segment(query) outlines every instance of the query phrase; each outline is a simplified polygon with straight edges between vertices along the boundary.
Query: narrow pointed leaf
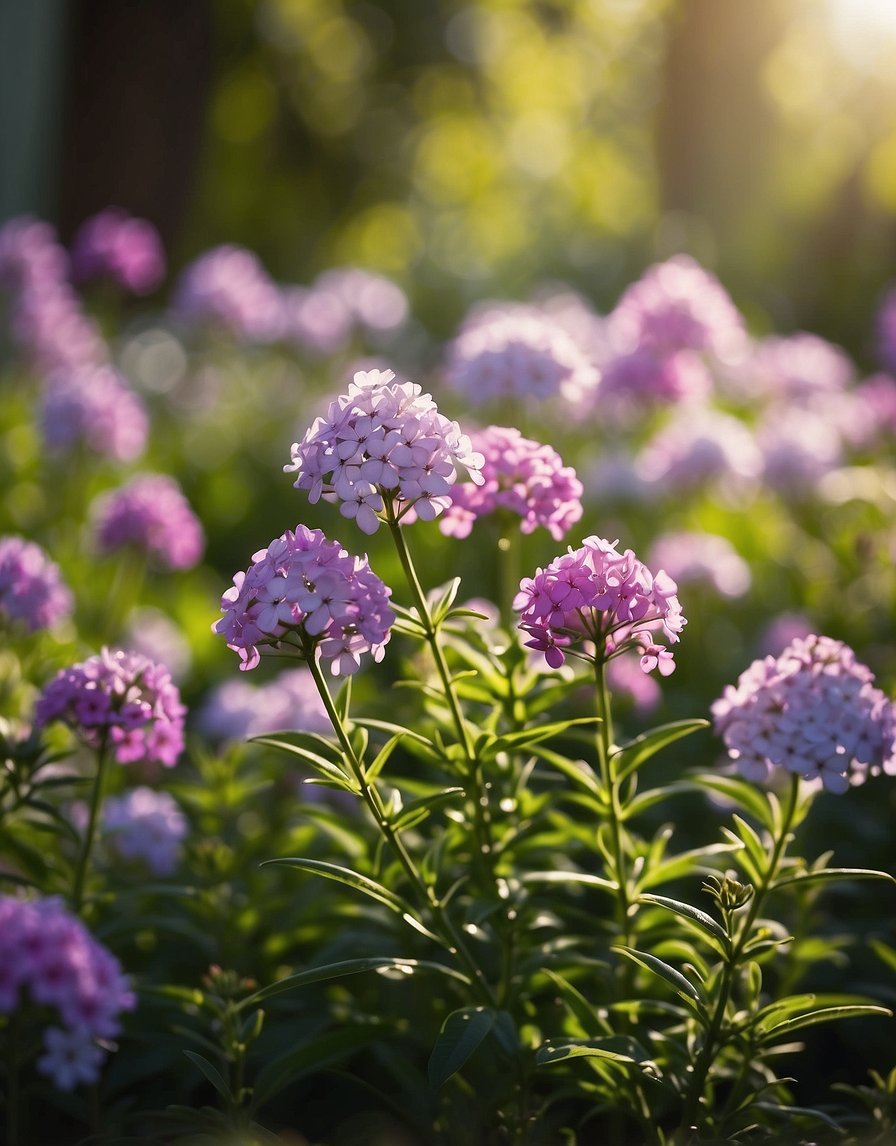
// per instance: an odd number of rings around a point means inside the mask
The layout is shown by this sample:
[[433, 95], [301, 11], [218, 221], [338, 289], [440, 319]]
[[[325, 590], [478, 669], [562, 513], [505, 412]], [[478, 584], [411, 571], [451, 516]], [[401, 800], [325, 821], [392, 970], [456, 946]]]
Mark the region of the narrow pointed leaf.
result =
[[618, 883], [589, 873], [551, 870], [552, 871], [532, 872], [524, 873], [520, 878], [524, 884], [537, 883], [564, 883], [579, 884], [613, 892], [618, 891]]
[[465, 1063], [493, 1028], [495, 1020], [494, 1012], [482, 1007], [458, 1009], [447, 1016], [432, 1051], [428, 1066], [428, 1076], [430, 1084], [434, 1089], [440, 1089]]
[[561, 772], [570, 780], [579, 787], [583, 789], [598, 802], [605, 806], [603, 794], [595, 773], [585, 761], [571, 759], [564, 755], [539, 745], [532, 747], [533, 754]]
[[863, 879], [882, 879], [892, 882], [896, 882], [893, 876], [886, 872], [872, 869], [852, 868], [827, 868], [816, 871], [808, 871], [786, 876], [776, 880], [772, 886], [778, 888], [788, 885], [816, 882]]
[[[573, 1043], [541, 1047], [536, 1053], [536, 1064], [541, 1065], [551, 1065], [574, 1058], [598, 1058], [624, 1066], [640, 1066], [639, 1058], [634, 1055], [615, 1048], [632, 1044], [629, 1049], [635, 1050], [634, 1040], [625, 1040], [622, 1036], [605, 1040], [596, 1040], [586, 1043]], [[647, 1059], [646, 1052], [642, 1058]]]
[[535, 728], [525, 729], [503, 735], [495, 739], [491, 747], [493, 752], [521, 749], [552, 737], [560, 735], [577, 725], [588, 724], [593, 725], [599, 722], [597, 718], [591, 717], [584, 717], [542, 724]]
[[374, 970], [396, 970], [403, 974], [412, 975], [421, 972], [440, 974], [467, 986], [471, 986], [469, 978], [451, 967], [431, 961], [391, 957], [377, 956], [344, 960], [299, 972], [279, 980], [260, 989], [240, 1002], [240, 1008], [251, 1007], [271, 997], [299, 987]]
[[760, 1037], [762, 1043], [785, 1036], [796, 1030], [829, 1021], [845, 1018], [871, 1016], [892, 1017], [893, 1012], [887, 1008], [875, 1005], [854, 1005], [822, 1008], [800, 1016], [796, 1016], [776, 1024], [763, 1031]]
[[740, 777], [713, 773], [702, 773], [693, 777], [694, 782], [701, 788], [706, 789], [719, 795], [739, 806], [766, 827], [772, 827], [772, 810], [769, 803], [774, 794], [765, 792]]
[[685, 902], [663, 896], [647, 893], [639, 897], [639, 901], [655, 904], [693, 921], [702, 929], [721, 943], [723, 951], [728, 948], [728, 937], [723, 927], [712, 917], [707, 913]]
[[183, 1053], [190, 1061], [194, 1063], [219, 1094], [227, 1100], [231, 1101], [231, 1094], [229, 1085], [219, 1070], [205, 1057], [191, 1050], [184, 1050]]
[[401, 915], [407, 912], [408, 906], [401, 898], [384, 886], [366, 876], [344, 867], [324, 861], [301, 857], [285, 857], [264, 862], [265, 864], [297, 867], [303, 870], [343, 883], [386, 905]]
[[613, 756], [618, 780], [622, 780], [652, 757], [664, 747], [696, 731], [709, 727], [709, 722], [704, 719], [689, 719], [666, 724], [658, 727], [637, 737], [628, 743], [619, 747]]
[[456, 803], [459, 797], [465, 796], [465, 789], [454, 786], [428, 796], [421, 797], [408, 803], [401, 812], [393, 821], [393, 827], [397, 830], [404, 830], [422, 821], [434, 810], [446, 804]]
[[701, 992], [680, 972], [666, 963], [649, 953], [640, 951], [626, 946], [618, 945], [611, 949], [623, 955], [663, 979], [674, 988], [677, 993], [696, 1002], [702, 1002]]

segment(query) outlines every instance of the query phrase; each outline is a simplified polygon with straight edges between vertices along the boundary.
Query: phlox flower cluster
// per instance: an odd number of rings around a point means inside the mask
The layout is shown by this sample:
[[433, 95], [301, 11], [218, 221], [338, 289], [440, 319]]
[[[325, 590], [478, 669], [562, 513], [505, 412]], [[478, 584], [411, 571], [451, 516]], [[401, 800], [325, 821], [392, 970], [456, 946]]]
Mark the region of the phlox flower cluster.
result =
[[266, 684], [254, 686], [245, 677], [223, 681], [210, 692], [197, 715], [197, 724], [203, 734], [215, 741], [233, 740], [240, 741], [275, 731], [294, 730], [325, 734], [331, 731], [331, 724], [311, 674], [304, 665], [283, 672]]
[[157, 763], [169, 767], [175, 765], [184, 745], [183, 728], [186, 711], [167, 668], [133, 652], [103, 649], [101, 653], [61, 671], [44, 688], [35, 706], [34, 723], [38, 729], [58, 720], [67, 725], [90, 747], [99, 749], [105, 741], [117, 763]]
[[540, 526], [545, 527], [556, 541], [560, 541], [582, 515], [581, 499], [583, 488], [572, 467], [564, 466], [560, 457], [552, 447], [527, 439], [515, 428], [492, 426], [471, 435], [472, 448], [484, 457], [481, 473], [484, 480], [481, 485], [457, 484], [452, 490], [451, 501], [440, 522], [442, 533], [461, 538], [468, 536], [476, 519], [490, 514], [507, 513], [521, 519], [520, 530], [529, 534]]
[[186, 267], [179, 278], [171, 304], [172, 312], [177, 319], [188, 324], [210, 325], [225, 330], [238, 340], [248, 342], [268, 342], [276, 340], [283, 331], [283, 304], [279, 288], [267, 273], [259, 260], [250, 250], [234, 245], [226, 244], [208, 250]]
[[147, 294], [160, 284], [165, 272], [165, 254], [160, 237], [154, 226], [146, 220], [134, 217], [119, 208], [109, 207], [86, 220], [76, 232], [71, 249], [72, 276], [76, 283], [101, 278], [108, 279], [129, 292], [139, 295]]
[[777, 658], [770, 656], [757, 660], [711, 705], [715, 726], [739, 772], [749, 779], [761, 782], [770, 781], [778, 768], [820, 784], [830, 792], [842, 793], [880, 771], [896, 775], [896, 716], [892, 702], [875, 685], [870, 669], [856, 661], [854, 652], [844, 643], [822, 636], [813, 635], [793, 640]]
[[710, 585], [722, 596], [733, 598], [741, 597], [749, 590], [752, 578], [749, 566], [725, 537], [699, 531], [683, 530], [660, 535], [651, 548], [649, 562], [651, 566], [665, 569], [679, 585], [683, 583], [698, 583]]
[[750, 398], [762, 397], [788, 400], [809, 398], [820, 393], [836, 393], [845, 391], [854, 380], [854, 368], [849, 356], [839, 347], [819, 336], [808, 332], [799, 332], [786, 336], [775, 336], [757, 340], [742, 371], [748, 381]]
[[601, 412], [605, 403], [609, 403], [611, 412], [618, 416], [640, 412], [657, 404], [669, 404], [684, 400], [706, 399], [712, 392], [713, 380], [702, 358], [693, 350], [679, 350], [672, 352], [660, 352], [649, 346], [638, 346], [630, 351], [612, 356], [603, 364], [600, 388]]
[[599, 373], [592, 360], [560, 324], [538, 308], [521, 304], [489, 307], [468, 316], [448, 350], [446, 376], [448, 384], [476, 405], [511, 399], [560, 400], [577, 408], [591, 402], [599, 382]]
[[104, 803], [102, 813], [102, 830], [104, 838], [122, 859], [141, 861], [154, 875], [169, 876], [176, 868], [182, 849], [182, 844], [188, 832], [188, 822], [181, 808], [169, 793], [142, 786], [133, 789], [120, 796], [109, 797]]
[[361, 531], [371, 535], [378, 529], [387, 499], [398, 517], [407, 518], [411, 512], [422, 520], [433, 520], [449, 506], [458, 467], [464, 466], [478, 485], [483, 481], [480, 471], [483, 461], [457, 423], [440, 414], [433, 399], [417, 384], [396, 381], [392, 370], [357, 371], [347, 393], [332, 401], [325, 416], [316, 419], [301, 442], [292, 445], [292, 462], [283, 468], [298, 475], [294, 487], [307, 490], [312, 504], [322, 497], [339, 502], [341, 515], [355, 519]]
[[328, 540], [320, 530], [298, 526], [253, 555], [253, 565], [245, 572], [236, 573], [233, 586], [222, 596], [221, 607], [224, 614], [213, 626], [213, 631], [225, 638], [229, 647], [240, 654], [241, 670], [250, 670], [260, 662], [260, 646], [279, 647], [286, 643], [306, 656], [317, 655], [329, 663], [334, 676], [354, 673], [360, 665], [360, 655], [370, 652], [376, 661], [381, 661], [395, 616], [389, 605], [391, 592], [369, 566], [367, 558], [350, 555], [338, 542]]
[[896, 286], [892, 286], [885, 294], [880, 304], [876, 317], [877, 350], [879, 360], [882, 366], [889, 371], [896, 372]]
[[95, 532], [97, 548], [102, 554], [109, 554], [126, 547], [131, 547], [173, 570], [189, 569], [196, 565], [203, 553], [205, 541], [203, 529], [175, 479], [164, 474], [143, 474], [135, 477], [125, 485], [100, 497], [95, 504]]
[[106, 1055], [96, 1040], [113, 1038], [120, 1032], [120, 1013], [135, 1008], [135, 998], [117, 960], [56, 897], [29, 901], [0, 895], [0, 1013], [10, 1015], [28, 1002], [55, 1010], [59, 1024], [44, 1029], [44, 1053], [37, 1059], [37, 1068], [61, 1090], [71, 1090], [80, 1083], [95, 1083]]
[[51, 451], [68, 452], [80, 443], [95, 453], [123, 462], [133, 461], [142, 455], [146, 447], [149, 427], [149, 419], [143, 402], [129, 387], [123, 375], [106, 364], [53, 372], [46, 380], [43, 391], [41, 413], [41, 426], [45, 442]]
[[20, 623], [30, 632], [52, 628], [57, 623], [71, 614], [73, 607], [72, 593], [64, 582], [59, 568], [39, 545], [16, 536], [0, 537], [0, 618], [10, 623]]
[[285, 335], [302, 349], [320, 354], [331, 354], [344, 349], [355, 330], [374, 336], [387, 335], [404, 324], [408, 316], [409, 308], [407, 297], [398, 285], [382, 276], [361, 268], [341, 267], [328, 270], [316, 278], [309, 287], [295, 286], [283, 288]]
[[679, 406], [675, 416], [649, 439], [635, 459], [635, 472], [637, 477], [665, 493], [678, 494], [712, 485], [728, 498], [740, 499], [754, 491], [763, 472], [763, 456], [749, 427], [738, 418], [709, 407]]
[[512, 607], [520, 613], [519, 627], [529, 637], [525, 645], [543, 652], [549, 666], [556, 669], [565, 662], [566, 651], [587, 641], [594, 644], [593, 652], [579, 651], [576, 655], [604, 660], [626, 649], [639, 649], [641, 669], [647, 673], [657, 668], [665, 676], [675, 669], [672, 650], [653, 641], [655, 630], [661, 629], [669, 643], [676, 643], [686, 622], [676, 595], [677, 585], [662, 569], [654, 575], [629, 548], [620, 554], [615, 543], [590, 535], [576, 551], [571, 548], [531, 578], [524, 578]]

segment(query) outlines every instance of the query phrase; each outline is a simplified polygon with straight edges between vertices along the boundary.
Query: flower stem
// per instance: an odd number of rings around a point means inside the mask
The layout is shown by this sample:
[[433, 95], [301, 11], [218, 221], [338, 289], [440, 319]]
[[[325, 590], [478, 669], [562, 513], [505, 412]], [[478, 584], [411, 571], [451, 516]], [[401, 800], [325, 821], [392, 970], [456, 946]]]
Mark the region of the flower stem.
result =
[[792, 775], [788, 797], [781, 823], [780, 831], [774, 841], [769, 863], [751, 900], [722, 971], [716, 1003], [703, 1044], [695, 1064], [676, 1142], [686, 1144], [697, 1130], [695, 1119], [702, 1100], [705, 1084], [715, 1057], [720, 1046], [720, 1034], [737, 970], [746, 944], [764, 901], [779, 870], [790, 835], [790, 831], [799, 802], [801, 783], [799, 775]]
[[606, 675], [606, 660], [599, 656], [595, 660], [596, 704], [598, 719], [596, 735], [598, 759], [608, 807], [615, 880], [618, 884], [617, 899], [617, 909], [621, 943], [628, 945], [630, 937], [628, 920], [631, 904], [629, 893], [627, 868], [623, 843], [623, 816], [618, 778], [612, 753], [613, 743], [613, 728], [610, 696]]
[[109, 755], [106, 735], [101, 740], [97, 753], [97, 768], [92, 791], [88, 818], [74, 879], [72, 891], [72, 903], [75, 913], [80, 914], [83, 902], [84, 889], [91, 851], [93, 847], [102, 801], [102, 794]]
[[432, 919], [447, 950], [460, 959], [480, 998], [487, 1005], [494, 1005], [494, 996], [480, 968], [466, 948], [431, 885], [426, 883], [399, 834], [390, 821], [387, 810], [375, 785], [369, 782], [364, 764], [355, 751], [344, 723], [333, 701], [324, 675], [312, 649], [308, 652], [307, 663], [344, 755], [360, 788], [361, 795], [379, 829], [394, 852], [422, 904]]

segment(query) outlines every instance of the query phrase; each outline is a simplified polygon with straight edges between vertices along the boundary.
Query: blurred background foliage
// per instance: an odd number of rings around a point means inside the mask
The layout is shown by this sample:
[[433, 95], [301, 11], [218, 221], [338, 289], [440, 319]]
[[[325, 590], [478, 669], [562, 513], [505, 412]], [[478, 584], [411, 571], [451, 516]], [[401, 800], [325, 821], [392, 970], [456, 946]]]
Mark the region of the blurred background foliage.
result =
[[0, 2], [5, 173], [0, 180], [0, 215], [29, 210], [58, 222], [64, 238], [86, 217], [112, 202], [157, 223], [169, 244], [175, 268], [212, 244], [231, 241], [253, 248], [280, 281], [308, 282], [327, 265], [356, 264], [383, 272], [408, 289], [415, 312], [437, 338], [450, 334], [470, 302], [481, 297], [526, 297], [544, 279], [568, 281], [606, 309], [649, 262], [685, 249], [717, 273], [758, 330], [813, 329], [867, 359], [871, 314], [896, 260], [896, 10], [891, 0], [370, 0], [46, 0], [33, 5]]

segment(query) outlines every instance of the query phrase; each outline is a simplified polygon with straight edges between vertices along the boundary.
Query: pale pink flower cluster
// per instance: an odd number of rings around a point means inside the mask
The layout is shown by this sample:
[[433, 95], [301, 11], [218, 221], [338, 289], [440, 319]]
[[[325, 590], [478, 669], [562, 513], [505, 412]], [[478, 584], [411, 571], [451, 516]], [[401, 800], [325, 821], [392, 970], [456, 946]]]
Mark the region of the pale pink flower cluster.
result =
[[594, 535], [585, 539], [581, 547], [556, 558], [544, 569], [539, 569], [534, 578], [523, 579], [513, 605], [520, 614], [519, 628], [530, 637], [525, 645], [543, 652], [549, 666], [556, 669], [565, 662], [566, 652], [585, 641], [594, 643], [594, 651], [576, 653], [589, 659], [605, 659], [626, 649], [637, 649], [641, 656], [640, 666], [645, 673], [657, 669], [665, 676], [675, 669], [672, 650], [655, 642], [654, 631], [661, 629], [669, 643], [676, 643], [686, 622], [677, 597], [675, 582], [662, 570], [654, 574], [628, 549], [620, 553], [615, 544]]
[[473, 313], [464, 323], [448, 350], [447, 382], [476, 405], [508, 399], [560, 400], [577, 408], [591, 402], [599, 382], [599, 373], [590, 357], [558, 322], [534, 306], [507, 304], [501, 307], [493, 306]]
[[319, 354], [331, 354], [345, 349], [356, 330], [375, 337], [388, 335], [406, 323], [409, 311], [408, 299], [400, 287], [389, 279], [362, 268], [343, 267], [326, 270], [308, 287], [298, 285], [284, 288], [283, 293], [285, 336], [304, 350]]
[[248, 342], [269, 342], [277, 339], [283, 332], [283, 301], [277, 284], [271, 279], [255, 254], [244, 248], [229, 243], [206, 251], [185, 268], [178, 281], [171, 304], [174, 317], [186, 323], [207, 325], [225, 330], [235, 338]]
[[125, 485], [100, 497], [94, 507], [97, 548], [101, 553], [108, 554], [130, 546], [172, 570], [189, 569], [196, 565], [203, 553], [205, 542], [203, 529], [175, 479], [163, 474], [143, 474], [135, 477]]
[[118, 763], [157, 763], [169, 767], [175, 765], [184, 745], [183, 728], [186, 709], [181, 703], [179, 691], [166, 667], [156, 664], [137, 653], [103, 648], [101, 653], [61, 671], [44, 688], [35, 706], [34, 723], [38, 729], [56, 721], [66, 724], [90, 747], [99, 748], [105, 743]]
[[748, 779], [766, 783], [778, 768], [822, 785], [829, 792], [841, 793], [879, 772], [896, 775], [896, 716], [892, 702], [875, 686], [872, 671], [857, 661], [854, 652], [843, 643], [821, 635], [795, 639], [777, 658], [770, 656], [757, 660], [711, 705], [715, 726], [737, 768]]
[[560, 541], [582, 515], [581, 499], [583, 488], [572, 467], [564, 466], [560, 457], [552, 447], [527, 439], [515, 428], [492, 426], [471, 435], [472, 448], [483, 455], [482, 475], [485, 481], [480, 485], [458, 484], [452, 489], [451, 502], [440, 522], [442, 533], [460, 538], [468, 536], [475, 520], [486, 515], [507, 513], [521, 519], [520, 528], [523, 533], [530, 533], [540, 526], [545, 527], [556, 541]]
[[328, 540], [320, 530], [298, 526], [253, 555], [253, 565], [245, 572], [235, 574], [233, 587], [222, 596], [221, 607], [224, 614], [213, 626], [213, 631], [224, 637], [230, 648], [239, 653], [242, 671], [252, 669], [260, 662], [260, 646], [279, 648], [285, 644], [305, 656], [316, 655], [329, 662], [333, 676], [355, 673], [360, 665], [360, 655], [370, 652], [376, 661], [381, 660], [396, 616], [388, 604], [391, 592], [370, 568], [366, 557], [351, 556], [338, 542]]
[[44, 1029], [44, 1053], [37, 1059], [37, 1070], [49, 1077], [60, 1090], [72, 1090], [77, 1084], [96, 1082], [106, 1054], [96, 1041], [114, 1038], [120, 1031], [119, 1013], [135, 1008], [135, 998], [116, 958], [93, 937], [81, 921], [67, 911], [59, 898], [49, 898], [30, 901], [0, 895], [0, 1013], [9, 1015], [29, 1002], [39, 1008], [53, 1008], [61, 1025]]
[[678, 583], [700, 583], [712, 586], [714, 590], [725, 597], [734, 598], [742, 596], [749, 590], [752, 581], [750, 567], [725, 537], [700, 531], [683, 530], [660, 535], [653, 544], [649, 557], [651, 566], [664, 568]]
[[323, 498], [340, 502], [340, 514], [356, 521], [363, 533], [372, 534], [378, 529], [387, 500], [398, 517], [407, 520], [411, 513], [423, 520], [433, 520], [449, 506], [459, 465], [467, 469], [473, 481], [480, 485], [483, 459], [457, 424], [440, 414], [433, 399], [417, 384], [396, 381], [392, 370], [357, 371], [347, 393], [330, 403], [326, 416], [317, 418], [301, 441], [292, 445], [292, 462], [284, 467], [285, 471], [298, 473], [295, 488], [308, 490], [312, 504]]
[[59, 568], [37, 544], [16, 536], [0, 537], [0, 618], [10, 623], [20, 623], [30, 632], [51, 628], [57, 623], [71, 614], [73, 607], [72, 593], [63, 580]]

